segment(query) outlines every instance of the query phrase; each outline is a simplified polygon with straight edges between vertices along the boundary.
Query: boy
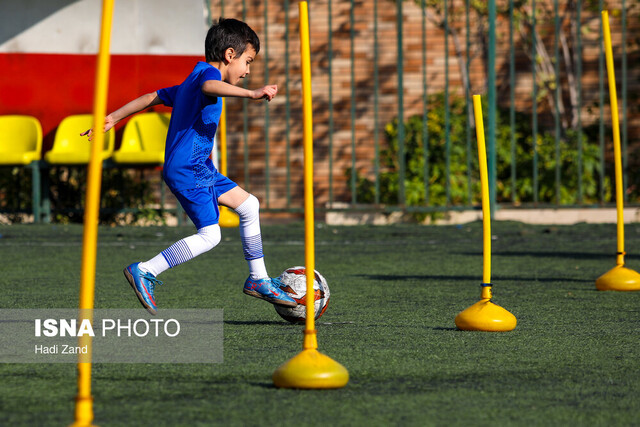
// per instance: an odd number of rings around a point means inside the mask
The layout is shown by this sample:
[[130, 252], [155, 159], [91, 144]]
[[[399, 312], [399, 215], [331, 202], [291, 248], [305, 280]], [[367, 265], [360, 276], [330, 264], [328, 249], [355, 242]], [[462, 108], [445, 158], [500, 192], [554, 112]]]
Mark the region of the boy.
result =
[[[240, 97], [270, 101], [277, 93], [277, 85], [268, 85], [256, 90], [249, 90], [235, 86], [250, 73], [250, 66], [261, 48], [257, 34], [245, 23], [234, 19], [221, 19], [209, 29], [205, 42], [206, 62], [199, 62], [183, 83], [141, 96], [105, 117], [105, 132], [126, 117], [155, 105], [162, 104], [173, 108], [166, 142], [163, 178], [197, 228], [197, 233], [177, 242], [148, 261], [130, 264], [123, 272], [142, 304], [151, 314], [156, 314], [155, 286], [163, 284], [156, 277], [164, 271], [193, 258], [215, 247], [222, 240], [218, 222], [220, 204], [235, 210], [240, 219], [240, 231], [244, 255], [249, 265], [250, 273], [244, 284], [244, 293], [278, 305], [293, 307], [298, 303], [279, 289], [279, 279], [269, 278], [265, 267], [259, 219], [259, 200], [218, 172], [209, 158], [222, 109], [222, 97]], [[91, 130], [82, 134], [91, 136]]]

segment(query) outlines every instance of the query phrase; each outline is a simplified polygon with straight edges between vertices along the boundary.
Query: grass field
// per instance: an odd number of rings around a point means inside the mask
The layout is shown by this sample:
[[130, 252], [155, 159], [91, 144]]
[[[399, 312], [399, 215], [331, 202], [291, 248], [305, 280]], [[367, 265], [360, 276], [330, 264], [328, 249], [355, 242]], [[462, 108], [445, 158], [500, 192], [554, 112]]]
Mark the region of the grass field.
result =
[[[350, 371], [350, 382], [344, 389], [319, 391], [275, 389], [270, 379], [274, 369], [301, 350], [303, 328], [282, 321], [270, 305], [244, 295], [240, 288], [247, 274], [237, 230], [223, 230], [223, 243], [211, 252], [161, 275], [165, 285], [157, 289], [158, 308], [224, 308], [224, 364], [94, 364], [93, 373], [95, 423], [100, 426], [285, 425], [418, 425], [422, 426], [557, 425], [604, 426], [640, 425], [640, 293], [596, 292], [593, 280], [615, 265], [616, 238], [615, 225], [538, 226], [493, 222], [493, 264], [494, 301], [515, 314], [519, 324], [512, 333], [460, 332], [454, 326], [455, 315], [479, 299], [482, 270], [482, 224], [455, 226], [336, 227], [316, 225], [316, 267], [327, 279], [333, 296], [326, 314], [317, 322], [319, 350], [343, 364]], [[46, 226], [24, 225], [0, 227], [0, 308], [76, 308], [78, 303], [82, 227], [76, 226]], [[73, 421], [76, 369], [73, 364], [0, 364], [0, 425], [68, 425]], [[187, 228], [130, 228], [100, 228], [95, 308], [135, 308], [139, 305], [121, 271], [126, 264], [152, 256], [192, 230]], [[272, 275], [304, 261], [303, 224], [263, 226], [267, 265]], [[627, 225], [627, 266], [640, 271], [640, 224]]]

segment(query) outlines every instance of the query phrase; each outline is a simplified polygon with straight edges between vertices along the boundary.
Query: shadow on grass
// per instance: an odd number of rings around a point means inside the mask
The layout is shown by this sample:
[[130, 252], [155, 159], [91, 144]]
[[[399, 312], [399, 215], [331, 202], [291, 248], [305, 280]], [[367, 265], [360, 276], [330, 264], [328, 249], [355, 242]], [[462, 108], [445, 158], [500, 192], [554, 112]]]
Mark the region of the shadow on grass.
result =
[[[533, 257], [557, 259], [562, 258], [581, 260], [597, 260], [613, 258], [615, 261], [615, 251], [612, 250], [607, 252], [599, 253], [571, 252], [545, 252], [523, 251], [492, 251], [492, 256], [509, 257], [524, 257], [529, 256]], [[476, 256], [481, 256], [482, 252], [456, 252], [457, 255]], [[625, 259], [640, 259], [640, 256], [631, 254], [626, 254]]]
[[[481, 275], [469, 275], [465, 276], [459, 275], [453, 275], [449, 276], [445, 275], [359, 275], [359, 277], [367, 278], [373, 280], [391, 281], [412, 280], [429, 280], [452, 281], [459, 281], [470, 282], [477, 281], [479, 284], [481, 280]], [[534, 277], [520, 277], [495, 275], [493, 278], [492, 282], [509, 281], [558, 282], [568, 282], [589, 283], [593, 281], [589, 279], [581, 279], [561, 277], [554, 278]]]
[[[273, 326], [273, 325], [289, 327], [295, 326], [300, 327], [304, 326], [304, 322], [297, 323], [293, 323], [289, 322], [282, 320], [284, 321], [224, 321], [223, 324], [234, 325], [249, 325], [247, 326], [264, 325]], [[340, 325], [349, 325], [357, 323], [352, 321], [332, 322], [327, 322], [319, 321], [317, 318], [314, 324], [319, 325], [327, 326]]]
[[257, 387], [265, 389], [277, 389], [273, 383], [263, 382], [249, 382], [248, 384], [251, 386]]
[[225, 321], [222, 323], [229, 325], [248, 325], [253, 326], [258, 325], [281, 326], [287, 326], [291, 325], [290, 323], [286, 323], [277, 321]]

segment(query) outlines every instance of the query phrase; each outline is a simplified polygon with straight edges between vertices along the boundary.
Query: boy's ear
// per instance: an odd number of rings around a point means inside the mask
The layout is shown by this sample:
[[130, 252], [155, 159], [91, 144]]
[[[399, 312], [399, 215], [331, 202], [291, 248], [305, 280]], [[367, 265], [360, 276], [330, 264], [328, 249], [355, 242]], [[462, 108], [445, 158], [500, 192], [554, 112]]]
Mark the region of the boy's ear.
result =
[[224, 57], [226, 62], [228, 63], [236, 57], [236, 54], [234, 49], [230, 47], [225, 50], [225, 52]]

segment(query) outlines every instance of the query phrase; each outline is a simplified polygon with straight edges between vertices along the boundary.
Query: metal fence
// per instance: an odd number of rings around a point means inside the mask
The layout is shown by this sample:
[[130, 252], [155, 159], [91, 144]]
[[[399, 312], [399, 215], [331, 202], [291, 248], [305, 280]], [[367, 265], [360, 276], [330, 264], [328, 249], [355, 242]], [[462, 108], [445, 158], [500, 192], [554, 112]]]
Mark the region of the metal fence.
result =
[[[635, 169], [640, 115], [634, 103], [638, 87], [638, 39], [640, 6], [630, 1], [547, 0], [511, 1], [431, 0], [399, 1], [384, 0], [340, 1], [310, 1], [316, 171], [316, 206], [326, 209], [365, 209], [418, 212], [473, 208], [478, 202], [478, 176], [470, 97], [478, 93], [484, 95], [491, 196], [494, 206], [600, 206], [612, 202], [612, 164], [609, 112], [600, 15], [600, 10], [610, 10], [619, 88], [626, 195], [630, 203], [638, 200]], [[211, 15], [245, 19], [260, 35], [263, 47], [248, 85], [277, 82], [280, 86], [279, 103], [260, 105], [244, 100], [230, 106], [230, 151], [229, 175], [261, 198], [266, 211], [298, 211], [301, 206], [301, 182], [296, 175], [300, 161], [299, 61], [297, 2], [242, 1], [236, 2], [210, 1]]]
[[[639, 202], [638, 149], [640, 145], [640, 110], [636, 101], [640, 92], [640, 4], [626, 0], [493, 0], [486, 2], [471, 0], [314, 0], [309, 4], [314, 115], [315, 204], [318, 210], [374, 211], [381, 212], [401, 211], [420, 215], [443, 211], [475, 209], [479, 202], [479, 182], [471, 94], [483, 95], [492, 207], [547, 206], [555, 207], [602, 206], [613, 202], [613, 164], [609, 106], [600, 14], [605, 9], [610, 12], [620, 109], [625, 195], [627, 204]], [[228, 176], [261, 199], [264, 212], [295, 213], [303, 211], [301, 88], [297, 1], [206, 0], [210, 23], [219, 16], [244, 19], [261, 37], [261, 51], [244, 86], [255, 87], [270, 83], [279, 84], [279, 95], [270, 103], [227, 99]]]

